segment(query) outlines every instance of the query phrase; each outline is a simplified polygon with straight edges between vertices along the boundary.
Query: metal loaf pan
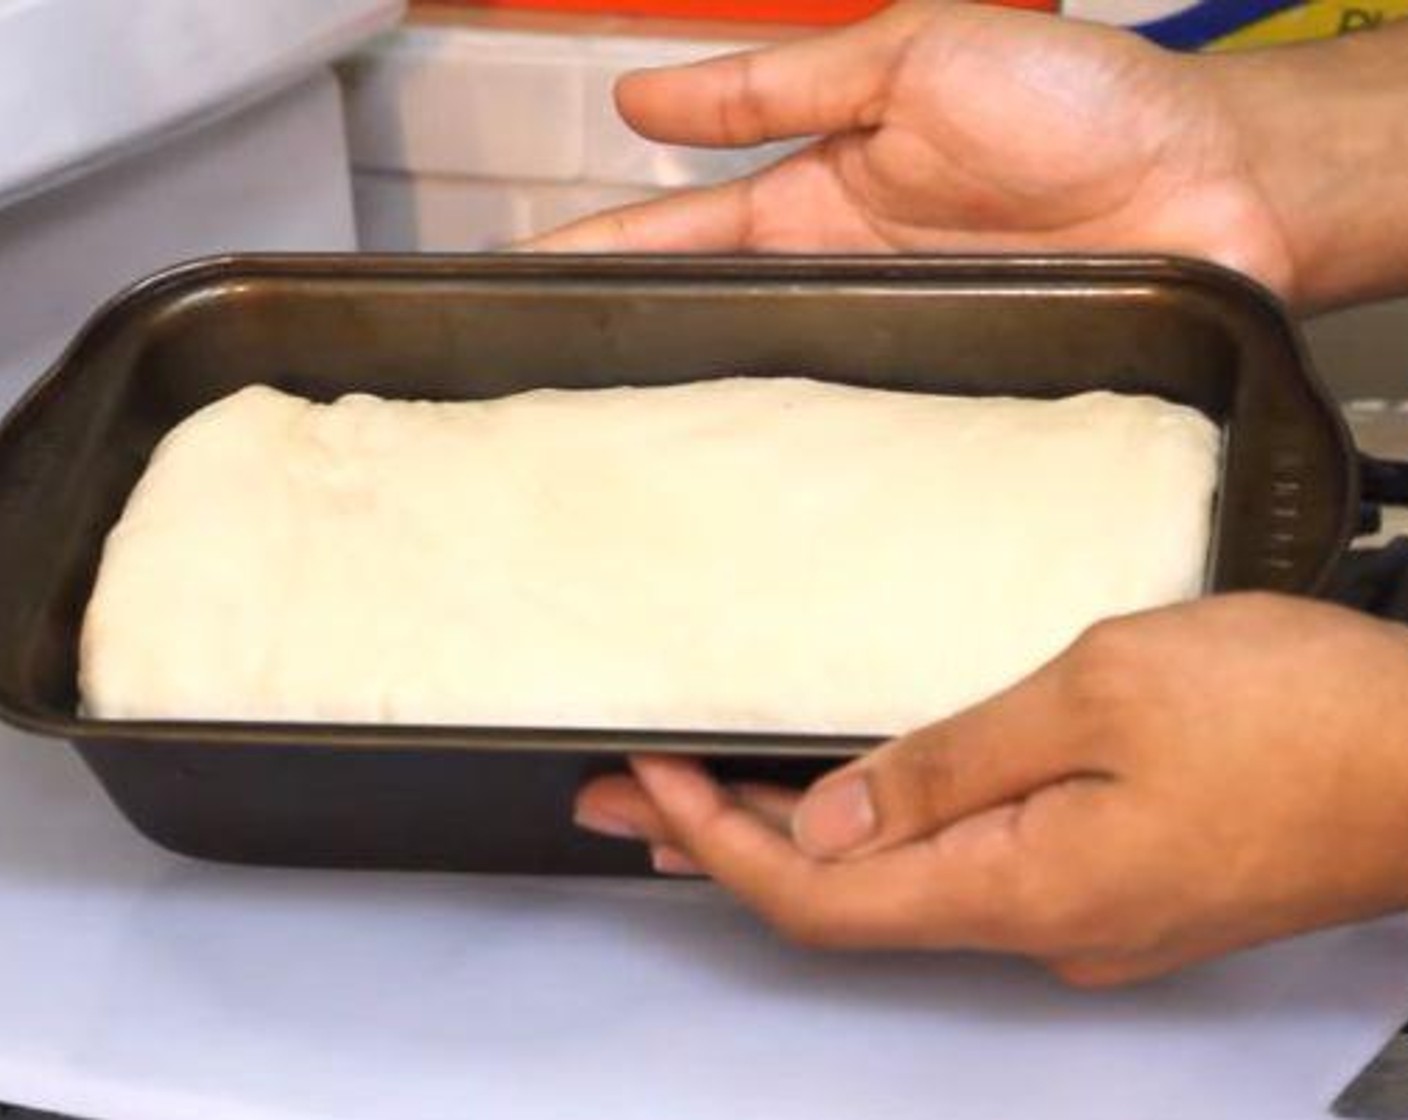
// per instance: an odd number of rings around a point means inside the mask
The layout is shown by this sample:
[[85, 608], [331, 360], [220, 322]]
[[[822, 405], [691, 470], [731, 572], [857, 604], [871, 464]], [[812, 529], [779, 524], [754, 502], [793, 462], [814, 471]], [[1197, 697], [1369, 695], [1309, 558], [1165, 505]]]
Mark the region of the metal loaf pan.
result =
[[361, 726], [98, 722], [78, 714], [75, 684], [78, 631], [103, 542], [159, 437], [195, 409], [256, 381], [325, 400], [355, 389], [394, 397], [483, 398], [534, 388], [669, 384], [733, 373], [793, 373], [898, 390], [1053, 397], [1099, 388], [1155, 394], [1199, 408], [1222, 425], [1227, 439], [1207, 586], [1315, 593], [1347, 543], [1356, 499], [1355, 461], [1345, 429], [1274, 302], [1249, 283], [1212, 267], [1159, 259], [502, 258], [234, 257], [189, 264], [137, 285], [103, 309], [0, 429], [0, 534], [6, 561], [0, 588], [0, 714], [19, 727], [73, 742], [131, 823], [160, 845], [201, 858], [283, 865], [608, 873], [645, 871], [639, 852], [577, 833], [569, 823], [572, 794], [587, 774], [617, 766], [628, 749], [702, 754], [726, 771], [797, 780], [869, 745], [857, 740], [753, 735]]

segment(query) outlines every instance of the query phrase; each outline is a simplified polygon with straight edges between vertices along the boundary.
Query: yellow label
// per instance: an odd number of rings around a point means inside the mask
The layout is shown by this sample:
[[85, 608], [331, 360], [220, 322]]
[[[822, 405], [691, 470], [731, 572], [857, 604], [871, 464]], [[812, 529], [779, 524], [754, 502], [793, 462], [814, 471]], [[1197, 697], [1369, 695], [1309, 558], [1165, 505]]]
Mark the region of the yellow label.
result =
[[1373, 3], [1353, 3], [1331, 2], [1326, 1], [1302, 4], [1239, 30], [1211, 44], [1210, 50], [1223, 50], [1265, 46], [1328, 38], [1352, 32], [1371, 29], [1408, 16], [1408, 0], [1379, 0]]

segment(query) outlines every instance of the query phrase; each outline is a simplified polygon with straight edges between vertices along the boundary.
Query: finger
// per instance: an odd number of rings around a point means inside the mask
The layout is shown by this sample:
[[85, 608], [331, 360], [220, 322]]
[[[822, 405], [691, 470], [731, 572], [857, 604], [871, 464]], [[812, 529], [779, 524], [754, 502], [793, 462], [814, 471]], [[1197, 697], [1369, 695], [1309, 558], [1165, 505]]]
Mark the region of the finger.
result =
[[749, 901], [762, 900], [767, 879], [781, 874], [800, 859], [788, 838], [756, 815], [714, 779], [694, 760], [676, 757], [644, 756], [631, 758], [633, 772], [678, 846], [712, 875], [719, 864], [737, 867], [738, 892]]
[[1015, 905], [1016, 846], [1008, 844], [956, 845], [949, 849], [929, 843], [911, 845], [860, 860], [841, 863], [814, 862], [734, 799], [694, 762], [673, 758], [645, 757], [632, 760], [632, 767], [685, 854], [704, 871], [796, 941], [811, 945], [864, 948], [926, 947], [1006, 949], [1026, 942]]
[[651, 861], [653, 869], [659, 874], [674, 877], [699, 877], [705, 873], [682, 849], [666, 844], [659, 844], [651, 847]]
[[749, 809], [761, 820], [784, 835], [790, 835], [792, 815], [803, 794], [797, 790], [765, 783], [740, 783], [730, 786], [731, 791], [741, 804]]
[[587, 218], [518, 245], [522, 251], [593, 253], [683, 252], [688, 253], [777, 252], [859, 252], [895, 249], [895, 244], [885, 240], [845, 185], [837, 169], [867, 142], [862, 135], [848, 135], [819, 142], [743, 179], [675, 194]]
[[753, 179], [741, 179], [718, 185], [677, 192], [661, 198], [626, 206], [582, 219], [516, 246], [521, 251], [556, 253], [733, 252], [750, 248], [753, 207]]
[[933, 834], [971, 814], [1020, 799], [1064, 779], [1104, 774], [1102, 761], [1091, 757], [1092, 746], [1078, 719], [1066, 708], [1059, 667], [1049, 666], [1001, 695], [951, 718], [899, 738], [826, 778], [809, 790], [794, 814], [794, 836], [801, 850], [820, 858], [853, 858]]
[[585, 830], [616, 839], [637, 839], [650, 844], [666, 844], [672, 841], [668, 826], [637, 780], [628, 773], [606, 775], [592, 779], [579, 790], [574, 804], [574, 823]]
[[[574, 824], [586, 830], [617, 839], [638, 839], [652, 845], [670, 845], [673, 839], [668, 826], [638, 781], [631, 774], [609, 774], [591, 780], [578, 792], [574, 809]], [[738, 801], [771, 827], [785, 834], [790, 831], [791, 815], [801, 795], [797, 790], [761, 783], [742, 783], [730, 788]]]
[[616, 89], [617, 106], [628, 123], [643, 135], [660, 141], [701, 146], [749, 146], [768, 141], [873, 127], [879, 123], [892, 76], [927, 15], [920, 4], [900, 4], [877, 17], [837, 31], [683, 66], [639, 71], [622, 78]]

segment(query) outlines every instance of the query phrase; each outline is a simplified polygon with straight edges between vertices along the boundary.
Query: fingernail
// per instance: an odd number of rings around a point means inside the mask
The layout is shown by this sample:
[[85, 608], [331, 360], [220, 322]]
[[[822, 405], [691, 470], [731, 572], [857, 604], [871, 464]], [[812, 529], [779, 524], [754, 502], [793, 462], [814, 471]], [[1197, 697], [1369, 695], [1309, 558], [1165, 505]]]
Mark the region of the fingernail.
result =
[[807, 853], [820, 856], [841, 855], [860, 846], [873, 837], [878, 827], [878, 819], [867, 778], [862, 774], [857, 773], [820, 784], [804, 797], [794, 817], [793, 830], [796, 841]]
[[651, 848], [652, 865], [658, 873], [667, 875], [696, 876], [702, 874], [701, 868], [683, 851], [668, 845], [657, 845]]
[[574, 822], [579, 828], [608, 837], [622, 839], [639, 839], [639, 831], [629, 822], [620, 818], [590, 810], [578, 809], [574, 815]]

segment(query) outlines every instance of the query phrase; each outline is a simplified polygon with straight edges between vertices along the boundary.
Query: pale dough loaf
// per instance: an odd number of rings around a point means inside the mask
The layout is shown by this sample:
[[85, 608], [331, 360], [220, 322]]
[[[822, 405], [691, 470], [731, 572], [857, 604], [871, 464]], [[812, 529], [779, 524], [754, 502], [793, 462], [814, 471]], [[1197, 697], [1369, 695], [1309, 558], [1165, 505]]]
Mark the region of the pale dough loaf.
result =
[[80, 688], [86, 711], [103, 718], [186, 718], [820, 732], [887, 734], [925, 723], [990, 695], [1039, 666], [1098, 619], [1197, 595], [1203, 582], [1220, 433], [1198, 412], [1151, 398], [1093, 394], [1055, 402], [909, 395], [782, 378], [732, 379], [667, 388], [532, 392], [496, 401], [442, 404], [384, 401], [357, 394], [323, 406], [264, 387], [247, 388], [193, 415], [164, 439], [108, 541], [82, 635]]

